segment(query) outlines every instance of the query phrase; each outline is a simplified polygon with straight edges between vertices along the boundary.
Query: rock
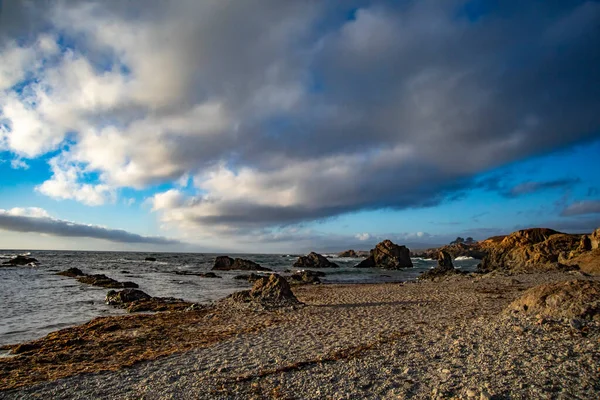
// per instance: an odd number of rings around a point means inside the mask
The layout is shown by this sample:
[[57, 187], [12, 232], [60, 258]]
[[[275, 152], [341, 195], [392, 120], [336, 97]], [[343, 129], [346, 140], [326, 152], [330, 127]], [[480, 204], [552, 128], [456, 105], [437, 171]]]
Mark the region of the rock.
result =
[[112, 290], [108, 292], [105, 299], [105, 303], [109, 305], [124, 305], [131, 302], [136, 301], [143, 300], [147, 300], [152, 297], [140, 290], [134, 289], [125, 289], [118, 292]]
[[327, 274], [317, 271], [305, 270], [303, 271], [297, 271], [290, 276], [288, 280], [291, 284], [317, 284], [321, 283], [319, 277], [325, 276]]
[[600, 228], [597, 228], [590, 236], [591, 250], [598, 249], [600, 248]]
[[[127, 287], [132, 288], [136, 288], [139, 286], [133, 282], [129, 282], [123, 283], [110, 278], [103, 274], [95, 274], [93, 275], [85, 275], [77, 277], [76, 278], [79, 282], [95, 286], [107, 288], [125, 288]], [[127, 284], [127, 286], [124, 285]]]
[[56, 275], [58, 275], [70, 277], [77, 277], [86, 275], [79, 269], [77, 268], [69, 268], [69, 269], [57, 273]]
[[227, 256], [217, 256], [212, 270], [234, 270], [257, 271], [272, 271], [270, 268], [263, 267], [256, 263], [252, 261], [239, 258], [233, 259]]
[[296, 305], [301, 304], [292, 292], [289, 284], [284, 278], [277, 274], [272, 274], [268, 277], [264, 277], [256, 281], [252, 289], [234, 293], [225, 300], [241, 303], [246, 303], [251, 302], [260, 304], [269, 307], [279, 307]]
[[158, 260], [154, 257], [147, 257], [146, 256], [145, 261], [148, 261], [153, 262]]
[[570, 327], [576, 330], [581, 330], [583, 327], [584, 326], [582, 321], [578, 319], [570, 319], [569, 322]]
[[193, 303], [182, 301], [184, 300], [173, 298], [168, 298], [152, 297], [140, 290], [134, 289], [125, 289], [118, 292], [112, 290], [107, 293], [105, 300], [106, 304], [116, 306], [122, 308], [126, 308], [128, 312], [153, 312], [168, 311], [185, 310], [191, 307]]
[[172, 272], [178, 275], [193, 276], [197, 276], [207, 278], [221, 278], [221, 276], [219, 276], [212, 272], [200, 273], [191, 272], [187, 271], [178, 271], [176, 270]]
[[393, 269], [412, 268], [413, 266], [410, 256], [410, 250], [406, 247], [397, 245], [389, 240], [385, 240], [378, 244], [375, 248], [370, 251], [370, 256], [355, 267], [360, 268], [374, 268]]
[[522, 296], [509, 305], [506, 311], [510, 313], [530, 315], [544, 317], [560, 318], [593, 319], [600, 320], [600, 282], [596, 281], [576, 280], [571, 281], [559, 282], [541, 285], [532, 288], [524, 292]]
[[232, 279], [241, 280], [246, 280], [251, 283], [253, 283], [258, 280], [263, 278], [264, 276], [258, 274], [252, 273], [248, 275], [237, 275]]
[[586, 235], [582, 235], [579, 246], [577, 250], [580, 252], [591, 251], [592, 249], [592, 242], [590, 237]]
[[338, 265], [330, 261], [323, 256], [314, 252], [312, 252], [305, 256], [300, 256], [293, 266], [295, 268], [301, 269], [310, 268], [338, 268]]
[[486, 245], [485, 241], [483, 242], [477, 242], [472, 244], [458, 243], [447, 245], [437, 248], [433, 248], [422, 251], [413, 252], [412, 256], [430, 259], [436, 259], [440, 251], [444, 251], [451, 255], [453, 258], [462, 257], [471, 257], [475, 259], [483, 259], [487, 253], [485, 249]]
[[3, 265], [18, 266], [23, 266], [31, 264], [38, 264], [39, 262], [37, 259], [30, 257], [22, 255], [19, 255], [14, 258], [10, 260], [3, 263]]
[[358, 256], [358, 254], [353, 250], [348, 250], [338, 253], [338, 257], [355, 258], [359, 257]]
[[460, 271], [457, 271], [453, 266], [451, 257], [448, 253], [444, 251], [440, 251], [440, 253], [437, 258], [438, 258], [438, 266], [430, 270], [425, 272], [418, 277], [419, 280], [434, 280], [451, 275], [460, 274]]
[[221, 278], [221, 277], [212, 272], [209, 272], [199, 275], [203, 277], [206, 278]]
[[481, 272], [488, 272], [494, 270], [505, 270], [517, 272], [541, 271], [566, 268], [565, 260], [569, 258], [572, 251], [579, 247], [581, 240], [581, 235], [571, 235], [544, 228], [533, 228], [515, 232], [507, 236], [498, 243], [490, 244], [487, 255], [483, 260], [481, 267]]

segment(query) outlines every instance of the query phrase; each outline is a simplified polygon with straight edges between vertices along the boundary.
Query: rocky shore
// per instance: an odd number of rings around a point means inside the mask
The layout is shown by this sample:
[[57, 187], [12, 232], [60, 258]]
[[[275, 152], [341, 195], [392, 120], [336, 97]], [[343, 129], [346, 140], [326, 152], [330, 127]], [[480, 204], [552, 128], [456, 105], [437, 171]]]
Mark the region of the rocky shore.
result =
[[[596, 295], [584, 295], [590, 290], [598, 290], [600, 278], [573, 272], [547, 271], [542, 273], [512, 274], [496, 271], [476, 276], [453, 274], [443, 281], [362, 285], [313, 285], [293, 287], [293, 299], [285, 282], [272, 277], [258, 281], [253, 290], [204, 307], [149, 315], [130, 315], [95, 319], [87, 324], [56, 332], [43, 339], [13, 349], [14, 357], [0, 358], [0, 398], [203, 398], [210, 399], [283, 398], [287, 399], [324, 398], [475, 398], [480, 399], [597, 398], [600, 392], [600, 312]], [[282, 300], [279, 307], [263, 307], [263, 301]], [[539, 295], [556, 299], [541, 307]], [[586, 309], [585, 313], [572, 313], [577, 309]]]

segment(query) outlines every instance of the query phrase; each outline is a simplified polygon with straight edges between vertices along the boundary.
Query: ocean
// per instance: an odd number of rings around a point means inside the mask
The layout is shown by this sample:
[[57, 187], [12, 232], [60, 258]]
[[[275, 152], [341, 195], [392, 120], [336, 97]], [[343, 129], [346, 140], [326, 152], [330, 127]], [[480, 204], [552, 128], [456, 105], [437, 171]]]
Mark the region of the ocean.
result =
[[[217, 254], [106, 252], [57, 251], [33, 251], [28, 254], [40, 262], [39, 266], [0, 267], [0, 345], [17, 343], [37, 339], [51, 332], [67, 327], [84, 323], [98, 316], [119, 315], [125, 311], [104, 304], [104, 297], [109, 289], [95, 287], [80, 283], [76, 279], [55, 275], [60, 271], [76, 266], [87, 274], [104, 274], [119, 281], [132, 281], [138, 284], [142, 290], [152, 296], [181, 298], [190, 302], [207, 303], [222, 298], [236, 291], [250, 288], [251, 284], [245, 281], [232, 279], [236, 275], [248, 273], [243, 271], [215, 271], [222, 279], [177, 274], [174, 272], [208, 272], [212, 267]], [[353, 268], [363, 259], [355, 258], [340, 258], [334, 255], [326, 255], [330, 260], [338, 264], [341, 268], [321, 270], [328, 274], [321, 280], [325, 283], [361, 283], [394, 282], [413, 280], [421, 273], [435, 266], [436, 261], [413, 258], [415, 268], [396, 271]], [[280, 273], [292, 267], [298, 256], [274, 254], [230, 254], [230, 256], [248, 259]], [[474, 270], [479, 260], [460, 258], [455, 261], [455, 266], [464, 270]], [[20, 251], [0, 250], [0, 263], [24, 252]], [[145, 261], [145, 257], [154, 257], [158, 260], [154, 262]]]

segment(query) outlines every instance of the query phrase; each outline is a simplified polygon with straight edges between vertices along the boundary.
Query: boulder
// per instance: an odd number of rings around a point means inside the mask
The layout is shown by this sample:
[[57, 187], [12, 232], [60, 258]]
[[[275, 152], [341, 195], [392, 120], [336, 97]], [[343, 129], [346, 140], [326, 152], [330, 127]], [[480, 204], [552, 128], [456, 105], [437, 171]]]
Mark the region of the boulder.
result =
[[377, 244], [375, 248], [370, 251], [370, 256], [355, 267], [360, 268], [374, 268], [393, 269], [412, 268], [413, 266], [410, 256], [410, 250], [406, 247], [397, 245], [389, 240], [385, 240]]
[[453, 269], [454, 267], [453, 268], [452, 258], [448, 252], [444, 251], [440, 251], [438, 257], [438, 267], [442, 268], [443, 269]]
[[600, 248], [600, 228], [597, 228], [590, 236], [591, 248], [592, 250]]
[[146, 256], [145, 261], [153, 262], [158, 260], [154, 257], [147, 257]]
[[576, 318], [600, 320], [600, 282], [596, 281], [576, 280], [571, 281], [558, 282], [540, 285], [532, 288], [524, 292], [522, 296], [516, 300], [507, 307], [507, 312], [512, 314], [537, 315], [554, 318]]
[[272, 271], [270, 268], [263, 267], [256, 263], [252, 261], [244, 259], [238, 258], [234, 259], [230, 257], [226, 256], [217, 256], [212, 270], [225, 270], [223, 271], [232, 270], [259, 271]]
[[312, 252], [305, 256], [300, 256], [294, 264], [294, 268], [302, 269], [309, 268], [338, 268], [338, 265], [330, 261], [323, 256], [314, 252]]
[[69, 269], [57, 273], [57, 275], [65, 276], [70, 277], [78, 277], [86, 275], [79, 269], [77, 268], [69, 268]]
[[3, 265], [18, 266], [23, 266], [31, 264], [35, 264], [39, 263], [37, 259], [30, 257], [22, 255], [19, 255], [14, 258], [10, 260], [3, 263]]
[[226, 299], [235, 303], [255, 303], [267, 307], [276, 307], [291, 306], [301, 304], [294, 295], [289, 284], [284, 278], [277, 274], [272, 274], [268, 277], [264, 277], [256, 281], [252, 289], [234, 293]]
[[490, 243], [487, 249], [488, 253], [481, 263], [481, 272], [489, 272], [493, 270], [506, 270], [516, 272], [521, 272], [551, 270], [564, 267], [566, 260], [572, 257], [572, 252], [580, 247], [581, 235], [566, 234], [545, 228], [533, 228], [515, 232], [505, 237], [499, 242]]
[[418, 251], [411, 254], [415, 257], [419, 257], [429, 259], [436, 259], [440, 251], [444, 251], [451, 255], [453, 258], [462, 257], [471, 257], [475, 259], [482, 259], [486, 255], [485, 244], [482, 242], [478, 242], [473, 244], [457, 243], [443, 246], [439, 248], [433, 248], [422, 251]]

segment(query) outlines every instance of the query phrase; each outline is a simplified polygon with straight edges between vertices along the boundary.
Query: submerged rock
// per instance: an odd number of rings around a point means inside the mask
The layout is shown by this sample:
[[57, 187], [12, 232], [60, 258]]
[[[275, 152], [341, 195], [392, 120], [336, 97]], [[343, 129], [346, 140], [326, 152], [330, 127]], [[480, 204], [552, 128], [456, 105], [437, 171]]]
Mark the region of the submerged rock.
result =
[[232, 270], [259, 271], [273, 271], [270, 269], [262, 266], [252, 261], [244, 259], [238, 258], [234, 259], [230, 257], [226, 256], [217, 256], [212, 270], [225, 270], [223, 271]]
[[395, 244], [389, 240], [385, 240], [376, 245], [376, 247], [370, 251], [370, 256], [355, 267], [360, 268], [372, 268], [395, 269], [412, 268], [413, 266], [410, 256], [410, 250], [405, 246], [400, 246]]
[[76, 278], [79, 282], [90, 285], [99, 287], [119, 289], [124, 288], [139, 288], [138, 284], [130, 281], [122, 282], [110, 278], [103, 274], [96, 274], [90, 275], [83, 273], [80, 269], [76, 268], [69, 268], [68, 270], [62, 271], [57, 273], [57, 275]]
[[2, 263], [3, 265], [18, 266], [23, 266], [31, 264], [34, 265], [40, 263], [37, 259], [30, 257], [22, 255], [19, 255], [14, 258], [8, 261]]
[[540, 285], [532, 288], [523, 293], [523, 295], [508, 306], [507, 312], [517, 314], [541, 315], [542, 316], [558, 318], [565, 318], [600, 319], [600, 282], [595, 281], [577, 280], [561, 282]]
[[338, 254], [339, 257], [356, 258], [358, 257], [358, 255], [355, 250], [350, 249], [339, 253]]
[[147, 257], [146, 256], [145, 261], [148, 261], [153, 262], [158, 260], [154, 257]]
[[321, 255], [314, 252], [312, 252], [305, 256], [300, 256], [294, 264], [294, 268], [302, 269], [309, 268], [338, 268], [338, 265], [330, 261], [325, 257]]
[[74, 277], [85, 276], [85, 275], [80, 269], [76, 268], [69, 268], [69, 269], [57, 273], [57, 275], [65, 276], [70, 277]]

